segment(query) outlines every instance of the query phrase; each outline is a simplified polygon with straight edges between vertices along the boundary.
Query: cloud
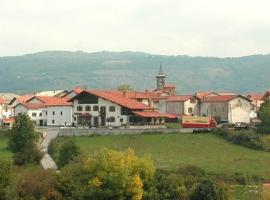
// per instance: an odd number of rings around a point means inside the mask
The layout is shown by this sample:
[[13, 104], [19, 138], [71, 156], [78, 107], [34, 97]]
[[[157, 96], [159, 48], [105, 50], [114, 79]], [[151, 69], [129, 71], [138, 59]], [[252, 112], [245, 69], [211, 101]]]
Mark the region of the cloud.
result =
[[269, 40], [270, 28], [270, 14], [268, 10], [270, 2], [266, 0], [172, 0], [136, 0], [132, 1], [120, 0], [80, 0], [72, 1], [56, 0], [23, 0], [0, 0], [0, 55], [14, 55], [46, 50], [70, 50], [99, 51], [103, 50], [122, 51], [126, 50], [135, 51], [145, 51], [150, 53], [195, 55], [206, 56], [237, 56], [270, 52]]

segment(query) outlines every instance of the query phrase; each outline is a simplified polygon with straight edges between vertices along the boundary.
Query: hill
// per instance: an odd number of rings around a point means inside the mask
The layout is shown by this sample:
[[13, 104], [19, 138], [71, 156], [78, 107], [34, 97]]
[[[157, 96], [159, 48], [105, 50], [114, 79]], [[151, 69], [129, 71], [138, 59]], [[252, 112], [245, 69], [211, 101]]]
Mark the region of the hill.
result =
[[197, 91], [211, 90], [222, 91], [231, 91], [243, 93], [254, 91], [262, 92], [270, 87], [270, 80], [268, 76], [270, 73], [270, 55], [256, 55], [243, 57], [231, 58], [201, 57], [153, 55], [141, 52], [105, 52], [107, 51], [92, 53], [59, 51], [48, 51], [20, 56], [0, 57], [0, 92], [14, 92], [21, 93], [39, 90], [54, 89], [68, 89], [78, 85], [88, 86], [90, 88], [105, 88], [109, 89], [114, 88], [121, 84], [128, 84], [137, 89], [155, 88], [155, 77], [161, 62], [167, 77], [167, 82], [172, 82], [177, 84], [177, 89], [179, 93], [187, 93]]

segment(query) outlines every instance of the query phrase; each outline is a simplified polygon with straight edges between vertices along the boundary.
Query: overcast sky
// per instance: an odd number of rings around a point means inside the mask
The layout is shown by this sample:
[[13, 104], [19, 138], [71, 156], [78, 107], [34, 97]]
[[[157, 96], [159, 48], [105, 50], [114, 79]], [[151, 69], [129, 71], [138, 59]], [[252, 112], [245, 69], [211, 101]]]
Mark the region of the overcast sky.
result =
[[263, 53], [264, 54], [270, 53], [270, 0], [264, 0], [0, 0], [0, 56], [17, 55], [39, 51], [52, 50], [65, 50], [76, 51], [80, 50], [90, 52], [106, 50], [113, 51], [142, 51], [157, 54], [202, 56], [238, 56]]

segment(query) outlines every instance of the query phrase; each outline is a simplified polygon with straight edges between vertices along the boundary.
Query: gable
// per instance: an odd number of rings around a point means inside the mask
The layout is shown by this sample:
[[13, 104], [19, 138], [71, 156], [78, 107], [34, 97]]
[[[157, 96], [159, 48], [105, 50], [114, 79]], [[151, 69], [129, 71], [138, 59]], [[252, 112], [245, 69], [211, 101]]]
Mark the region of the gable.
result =
[[98, 104], [98, 97], [94, 95], [87, 92], [83, 92], [79, 94], [73, 98], [72, 97], [72, 102], [74, 99], [78, 100], [78, 103], [81, 104]]
[[36, 97], [35, 97], [31, 98], [31, 99], [26, 102], [28, 103], [45, 103], [43, 102], [39, 99]]

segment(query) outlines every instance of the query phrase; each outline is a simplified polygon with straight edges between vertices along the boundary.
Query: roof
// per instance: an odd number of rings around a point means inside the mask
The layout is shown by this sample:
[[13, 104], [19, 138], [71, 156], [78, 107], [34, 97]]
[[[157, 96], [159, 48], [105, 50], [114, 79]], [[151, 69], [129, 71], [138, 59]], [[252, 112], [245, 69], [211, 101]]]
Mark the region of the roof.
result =
[[194, 94], [196, 95], [195, 96], [199, 99], [202, 100], [204, 97], [209, 95], [210, 94], [212, 93], [210, 92], [198, 92]]
[[166, 114], [162, 114], [158, 112], [152, 111], [133, 111], [134, 114], [141, 117], [150, 118], [167, 118], [168, 116]]
[[27, 103], [34, 98], [35, 98], [39, 99], [42, 103], [43, 104], [46, 106], [66, 106], [71, 105], [71, 103], [67, 101], [69, 100], [66, 98], [62, 98], [51, 96], [33, 96], [33, 97], [27, 100], [26, 103]]
[[247, 95], [247, 99], [248, 98], [252, 100], [263, 100], [264, 94], [258, 93], [250, 93]]
[[176, 88], [176, 84], [169, 84], [169, 83], [165, 85], [164, 88]]
[[192, 95], [172, 95], [174, 96], [169, 96], [166, 101], [171, 102], [183, 102], [188, 100], [192, 98], [193, 97], [195, 96]]
[[5, 103], [4, 99], [0, 97], [0, 104], [4, 104]]
[[3, 120], [3, 123], [7, 123], [5, 124], [10, 123], [14, 123], [15, 121], [16, 120], [12, 117], [8, 118], [4, 118]]
[[113, 94], [118, 95], [129, 98], [134, 99], [158, 99], [160, 97], [160, 93], [148, 91], [106, 91], [104, 92], [109, 92]]
[[112, 102], [122, 106], [128, 108], [132, 110], [150, 110], [154, 109], [150, 107], [133, 99], [132, 99], [125, 97], [122, 96], [114, 92], [107, 91], [91, 90], [86, 90], [84, 91], [70, 99], [69, 101], [71, 101], [84, 92], [91, 94], [104, 99]]
[[63, 92], [65, 92], [65, 90], [52, 90], [50, 91], [42, 91], [37, 93], [36, 95], [39, 96], [55, 96]]
[[249, 101], [251, 100], [243, 96], [239, 95], [221, 95], [219, 96], [207, 96], [202, 99], [202, 102], [227, 102], [235, 98], [240, 97], [247, 100], [248, 101]]

